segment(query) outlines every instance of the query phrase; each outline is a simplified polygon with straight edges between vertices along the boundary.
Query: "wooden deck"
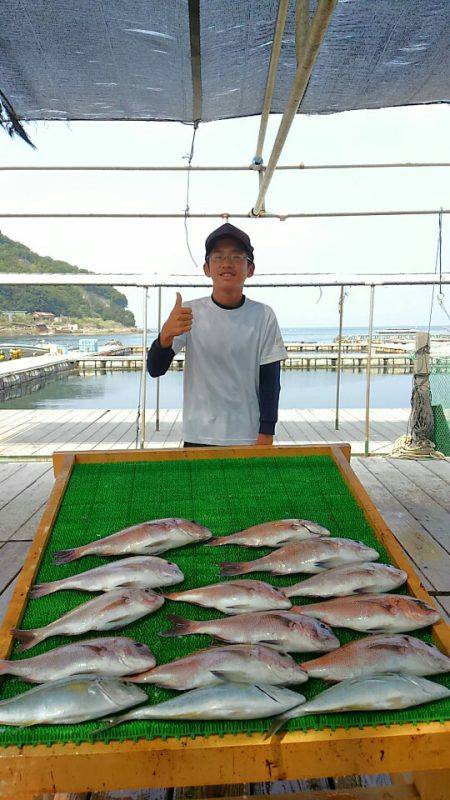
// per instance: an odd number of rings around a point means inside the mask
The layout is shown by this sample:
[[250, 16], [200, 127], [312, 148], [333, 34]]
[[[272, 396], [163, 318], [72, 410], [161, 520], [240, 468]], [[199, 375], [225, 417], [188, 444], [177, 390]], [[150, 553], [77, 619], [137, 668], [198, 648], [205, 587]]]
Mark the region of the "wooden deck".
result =
[[[55, 450], [116, 449], [126, 449], [135, 447], [136, 431], [136, 410], [126, 409], [89, 409], [85, 410], [55, 409], [0, 411], [0, 458], [48, 458]], [[335, 409], [294, 409], [280, 409], [275, 441], [279, 444], [303, 444], [335, 441], [350, 442], [354, 454], [364, 454], [364, 409], [341, 409], [339, 431], [334, 428]], [[393, 442], [405, 432], [410, 409], [371, 409], [370, 442], [370, 453], [375, 454], [388, 453]], [[156, 413], [154, 409], [147, 409], [146, 447], [179, 447], [182, 442], [182, 414], [180, 409], [161, 409], [160, 414], [160, 431], [155, 430]]]
[[[404, 549], [412, 560], [425, 586], [445, 615], [450, 614], [450, 461], [411, 461], [374, 457], [352, 457], [352, 466]], [[4, 462], [0, 465], [0, 620], [8, 603], [17, 576], [25, 557], [53, 483], [51, 462], [26, 463], [18, 461]], [[55, 800], [189, 800], [209, 797], [275, 794], [300, 791], [305, 798], [314, 799], [314, 790], [354, 788], [348, 793], [330, 793], [329, 797], [338, 800], [360, 797], [357, 787], [372, 786], [386, 786], [386, 799], [414, 797], [405, 786], [404, 792], [397, 786], [392, 786], [389, 776], [382, 775], [369, 777], [354, 777], [313, 781], [301, 781], [171, 790], [150, 790], [72, 795], [56, 795]], [[166, 428], [159, 435], [170, 442], [169, 420], [165, 419]], [[117, 412], [117, 427], [125, 425], [124, 413]], [[38, 800], [51, 800], [51, 795], [46, 795]], [[102, 443], [102, 450], [107, 442], [105, 436]]]

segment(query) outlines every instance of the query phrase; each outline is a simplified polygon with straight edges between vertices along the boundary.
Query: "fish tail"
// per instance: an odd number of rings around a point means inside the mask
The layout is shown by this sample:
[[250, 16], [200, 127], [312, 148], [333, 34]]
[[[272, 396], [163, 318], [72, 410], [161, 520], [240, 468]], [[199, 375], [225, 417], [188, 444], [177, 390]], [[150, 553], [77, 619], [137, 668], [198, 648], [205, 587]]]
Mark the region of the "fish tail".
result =
[[252, 562], [220, 562], [220, 576], [231, 576], [244, 574], [249, 573], [253, 571]]
[[213, 537], [207, 544], [207, 546], [219, 546], [233, 543], [233, 536], [222, 536], [220, 537]]
[[165, 599], [173, 600], [177, 601], [183, 593], [174, 592], [172, 593], [167, 593], [163, 592], [162, 595]]
[[79, 557], [81, 548], [74, 548], [58, 551], [54, 555], [54, 563], [58, 565], [64, 564], [75, 560]]
[[10, 662], [6, 660], [0, 660], [0, 676], [3, 675], [9, 674], [11, 666], [11, 662]]
[[129, 683], [142, 684], [140, 683], [151, 684], [157, 682], [157, 675], [153, 676], [152, 673], [155, 668], [132, 676], [126, 676], [125, 680]]
[[103, 722], [106, 723], [99, 728], [93, 731], [93, 736], [96, 736], [127, 720], [131, 718], [128, 714], [107, 718]]
[[274, 718], [271, 725], [264, 738], [267, 739], [276, 734], [280, 729], [284, 727], [287, 722], [291, 719], [295, 717], [305, 716], [311, 712], [306, 711], [302, 711], [301, 704], [291, 709], [286, 713], [278, 716]]
[[41, 629], [27, 630], [20, 630], [15, 628], [11, 630], [11, 635], [21, 643], [17, 650], [18, 652], [22, 652], [31, 648], [40, 642], [46, 636], [42, 636]]
[[195, 621], [189, 620], [177, 615], [168, 615], [167, 619], [172, 623], [172, 627], [166, 631], [160, 633], [160, 636], [165, 637], [175, 637], [196, 632], [197, 624]]
[[59, 587], [57, 584], [59, 584], [59, 581], [55, 581], [55, 582], [36, 584], [32, 586], [29, 592], [29, 598], [34, 599], [42, 597], [57, 591]]

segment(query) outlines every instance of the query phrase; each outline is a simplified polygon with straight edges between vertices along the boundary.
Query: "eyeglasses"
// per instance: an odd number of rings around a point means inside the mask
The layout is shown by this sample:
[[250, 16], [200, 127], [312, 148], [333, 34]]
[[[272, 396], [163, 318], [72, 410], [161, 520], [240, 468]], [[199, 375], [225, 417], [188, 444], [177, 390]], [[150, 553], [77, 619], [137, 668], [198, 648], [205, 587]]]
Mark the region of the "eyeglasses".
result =
[[225, 262], [230, 261], [232, 265], [238, 266], [247, 261], [247, 254], [234, 254], [228, 255], [216, 253], [209, 257], [211, 262], [215, 265], [220, 266], [224, 264]]

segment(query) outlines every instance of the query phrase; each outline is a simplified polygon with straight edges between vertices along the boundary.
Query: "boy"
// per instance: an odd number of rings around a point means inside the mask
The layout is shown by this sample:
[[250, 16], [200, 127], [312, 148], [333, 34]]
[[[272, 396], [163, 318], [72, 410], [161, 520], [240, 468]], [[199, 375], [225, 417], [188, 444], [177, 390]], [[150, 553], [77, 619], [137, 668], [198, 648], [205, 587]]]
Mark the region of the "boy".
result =
[[272, 445], [277, 416], [280, 387], [280, 363], [287, 355], [276, 318], [271, 308], [246, 298], [243, 292], [244, 281], [254, 274], [254, 251], [247, 234], [228, 222], [211, 233], [206, 239], [204, 273], [212, 279], [213, 290], [210, 296], [192, 300], [190, 306], [183, 306], [179, 292], [175, 305], [148, 353], [147, 366], [151, 376], [156, 377], [166, 372], [175, 354], [185, 346], [183, 430], [184, 446]]

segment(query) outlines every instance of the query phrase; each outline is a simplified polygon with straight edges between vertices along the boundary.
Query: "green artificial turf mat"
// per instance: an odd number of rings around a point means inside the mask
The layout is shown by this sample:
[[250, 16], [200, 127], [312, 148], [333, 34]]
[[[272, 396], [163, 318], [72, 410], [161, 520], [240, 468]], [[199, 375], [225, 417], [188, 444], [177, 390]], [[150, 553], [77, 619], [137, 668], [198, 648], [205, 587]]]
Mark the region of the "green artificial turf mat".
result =
[[[379, 549], [381, 561], [388, 562], [387, 554], [378, 542], [332, 459], [326, 456], [294, 457], [279, 456], [271, 458], [227, 459], [75, 465], [35, 582], [53, 581], [107, 563], [107, 558], [89, 557], [61, 566], [53, 565], [54, 551], [81, 545], [147, 519], [177, 516], [195, 520], [209, 527], [215, 535], [222, 536], [268, 520], [299, 517], [313, 520], [330, 529], [332, 535], [355, 538]], [[167, 613], [175, 613], [191, 619], [206, 619], [224, 616], [218, 612], [188, 604], [167, 601], [157, 612], [115, 632], [91, 632], [80, 637], [126, 635], [148, 644], [160, 665], [213, 643], [206, 634], [164, 639], [158, 633], [168, 628]], [[265, 731], [271, 725], [269, 720], [235, 721], [143, 721], [125, 723], [102, 734], [95, 741], [205, 735]], [[252, 560], [271, 551], [229, 545], [218, 548], [196, 545], [169, 551], [162, 556], [176, 563], [185, 575], [185, 582], [173, 588], [177, 591], [220, 581], [218, 562]], [[448, 700], [399, 711], [381, 712], [353, 712], [306, 717], [290, 721], [289, 730], [302, 730], [427, 721], [443, 721], [450, 718], [450, 704]], [[26, 728], [0, 727], [0, 745], [91, 741], [93, 732], [101, 723], [95, 721], [84, 724], [40, 726]], [[27, 629], [46, 625], [93, 596], [79, 591], [63, 591], [29, 601], [21, 627]], [[12, 659], [33, 656], [75, 639], [55, 635], [23, 654], [13, 651]], [[6, 699], [32, 687], [18, 679], [7, 676], [1, 686], [1, 698]], [[301, 576], [276, 577], [254, 572], [249, 578], [267, 580], [276, 586], [295, 583]], [[297, 689], [309, 699], [327, 687], [323, 681], [310, 680]], [[176, 692], [146, 686], [149, 702], [154, 703], [176, 696]], [[337, 634], [342, 644], [363, 635], [337, 628]], [[433, 677], [435, 681], [450, 687], [449, 675]], [[413, 634], [431, 642], [430, 630]], [[315, 655], [298, 654], [294, 656], [299, 662]], [[308, 602], [304, 597], [294, 602]]]

